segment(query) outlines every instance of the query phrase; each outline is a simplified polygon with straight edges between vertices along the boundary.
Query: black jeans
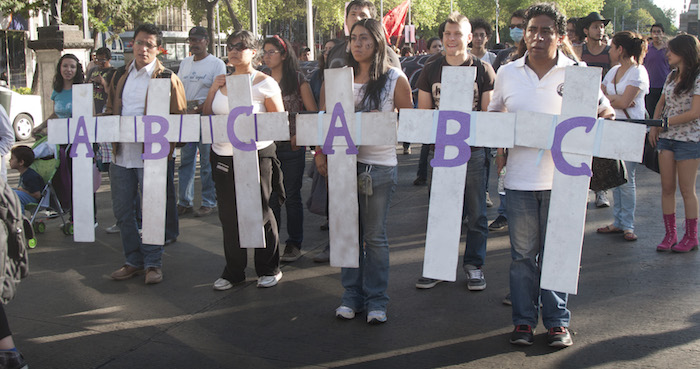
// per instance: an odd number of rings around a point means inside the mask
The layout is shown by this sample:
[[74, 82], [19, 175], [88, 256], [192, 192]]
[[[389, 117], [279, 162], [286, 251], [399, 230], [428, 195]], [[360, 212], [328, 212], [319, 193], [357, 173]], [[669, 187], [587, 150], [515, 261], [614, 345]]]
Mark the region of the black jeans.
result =
[[[233, 283], [242, 282], [245, 278], [245, 269], [247, 265], [247, 249], [240, 248], [236, 201], [233, 167], [233, 158], [229, 156], [220, 156], [212, 151], [210, 157], [210, 161], [212, 165], [212, 175], [215, 185], [218, 205], [219, 209], [218, 213], [222, 225], [224, 249], [226, 261], [226, 266], [220, 277]], [[269, 205], [270, 196], [272, 191], [273, 161], [277, 160], [275, 156], [275, 145], [258, 151], [262, 202], [262, 211], [266, 248], [255, 248], [255, 268], [257, 276], [276, 275], [279, 271], [279, 238], [277, 224], [273, 213]]]

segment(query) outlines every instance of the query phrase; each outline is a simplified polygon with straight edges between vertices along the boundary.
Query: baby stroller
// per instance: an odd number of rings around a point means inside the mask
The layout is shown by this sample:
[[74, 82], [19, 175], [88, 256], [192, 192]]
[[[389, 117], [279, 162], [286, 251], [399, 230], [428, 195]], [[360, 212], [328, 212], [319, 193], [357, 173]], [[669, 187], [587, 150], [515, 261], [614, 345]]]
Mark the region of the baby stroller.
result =
[[38, 173], [44, 179], [45, 185], [41, 193], [41, 197], [38, 203], [32, 203], [28, 204], [27, 208], [32, 213], [30, 221], [34, 229], [37, 233], [43, 233], [46, 229], [45, 219], [60, 217], [63, 224], [62, 229], [65, 235], [73, 235], [73, 227], [72, 222], [66, 220], [67, 213], [63, 209], [52, 183], [53, 178], [57, 172], [60, 162], [58, 155], [58, 147], [52, 147], [46, 142], [48, 137], [43, 137], [35, 142], [32, 148], [35, 152], [36, 158], [30, 167]]

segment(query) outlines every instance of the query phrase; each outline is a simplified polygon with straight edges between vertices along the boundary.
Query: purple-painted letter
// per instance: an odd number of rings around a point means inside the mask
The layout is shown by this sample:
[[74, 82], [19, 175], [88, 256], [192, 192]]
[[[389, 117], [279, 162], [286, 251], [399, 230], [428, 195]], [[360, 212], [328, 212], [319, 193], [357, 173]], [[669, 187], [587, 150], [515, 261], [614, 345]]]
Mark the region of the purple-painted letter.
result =
[[[346, 154], [351, 155], [357, 155], [358, 151], [351, 137], [345, 117], [345, 113], [340, 102], [339, 102], [334, 105], [329, 128], [323, 147], [323, 154], [334, 154], [334, 150], [332, 146], [334, 138], [337, 136], [343, 136], [347, 143], [348, 147], [346, 150]], [[335, 126], [335, 121], [340, 120], [340, 126]]]
[[231, 110], [228, 117], [227, 126], [227, 131], [229, 140], [234, 147], [240, 150], [245, 151], [255, 151], [257, 148], [255, 141], [252, 138], [248, 144], [238, 139], [236, 135], [234, 130], [235, 122], [239, 115], [244, 114], [247, 116], [251, 115], [253, 112], [253, 106], [240, 106]]
[[[469, 137], [470, 133], [470, 114], [457, 111], [439, 111], [438, 115], [437, 130], [435, 148], [435, 154], [430, 163], [432, 167], [455, 167], [467, 163], [471, 156], [471, 150], [466, 141]], [[450, 120], [456, 121], [460, 127], [456, 133], [447, 135], [447, 122]], [[458, 153], [456, 157], [452, 159], [445, 159], [446, 146], [453, 146], [458, 149]]]
[[[142, 159], [147, 160], [152, 160], [166, 158], [170, 151], [170, 144], [165, 135], [168, 131], [169, 123], [165, 117], [153, 115], [147, 115], [142, 118], [144, 125], [144, 152], [142, 155]], [[159, 144], [160, 148], [158, 152], [153, 152], [153, 147], [155, 143]], [[153, 124], [157, 124], [161, 127], [156, 134], [153, 129]]]
[[575, 176], [585, 175], [591, 177], [593, 173], [587, 164], [583, 163], [578, 167], [571, 166], [564, 158], [561, 147], [564, 136], [570, 131], [578, 127], [586, 127], [585, 133], [590, 132], [596, 123], [596, 119], [591, 117], [573, 117], [559, 123], [555, 130], [554, 138], [551, 150], [552, 157], [556, 168], [562, 173], [566, 175]]
[[75, 135], [72, 141], [72, 145], [70, 151], [69, 156], [73, 158], [78, 156], [77, 149], [79, 144], [84, 144], [87, 149], [86, 157], [90, 158], [94, 158], [94, 152], [90, 141], [88, 136], [87, 129], [84, 117], [82, 116], [78, 119], [78, 123], [76, 127]]

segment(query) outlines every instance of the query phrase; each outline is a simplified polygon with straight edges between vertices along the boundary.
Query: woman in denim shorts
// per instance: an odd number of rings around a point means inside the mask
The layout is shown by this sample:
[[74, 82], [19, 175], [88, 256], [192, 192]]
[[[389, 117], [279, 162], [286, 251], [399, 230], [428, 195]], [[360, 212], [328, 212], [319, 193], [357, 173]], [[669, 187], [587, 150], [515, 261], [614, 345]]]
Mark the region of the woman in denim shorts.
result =
[[[698, 249], [698, 201], [695, 190], [697, 172], [700, 160], [700, 43], [697, 38], [691, 35], [680, 35], [668, 42], [668, 54], [669, 63], [674, 69], [668, 76], [663, 88], [663, 93], [656, 107], [654, 119], [663, 119], [663, 126], [651, 128], [650, 142], [660, 150], [659, 159], [662, 190], [662, 210], [666, 233], [664, 239], [657, 247], [657, 251], [687, 252]], [[677, 182], [683, 199], [685, 212], [685, 236], [677, 243], [675, 204], [676, 182]]]

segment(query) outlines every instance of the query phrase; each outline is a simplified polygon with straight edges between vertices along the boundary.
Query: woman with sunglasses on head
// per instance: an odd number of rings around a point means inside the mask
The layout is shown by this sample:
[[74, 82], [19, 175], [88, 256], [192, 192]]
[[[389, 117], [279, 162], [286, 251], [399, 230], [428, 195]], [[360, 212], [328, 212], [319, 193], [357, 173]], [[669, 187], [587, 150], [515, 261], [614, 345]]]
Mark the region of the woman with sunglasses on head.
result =
[[[286, 210], [286, 221], [288, 237], [284, 252], [281, 257], [281, 262], [294, 262], [300, 257], [303, 238], [303, 206], [301, 196], [301, 191], [305, 162], [305, 147], [296, 146], [296, 113], [300, 111], [318, 111], [317, 107], [309, 84], [299, 70], [298, 62], [289, 42], [276, 35], [266, 39], [263, 44], [263, 59], [266, 65], [270, 70], [270, 74], [279, 85], [281, 89], [285, 111], [289, 112], [290, 141], [276, 142], [277, 156], [280, 161], [283, 174], [283, 181], [286, 194], [285, 206]], [[280, 224], [281, 208], [277, 192], [273, 191], [272, 195], [271, 206], [278, 224]]]
[[[615, 110], [617, 117], [631, 119], [644, 119], [645, 115], [644, 97], [649, 91], [649, 76], [643, 62], [647, 49], [647, 43], [641, 35], [628, 31], [620, 31], [613, 36], [609, 54], [612, 62], [617, 63], [604, 77], [601, 88]], [[638, 163], [631, 161], [624, 161], [627, 173], [627, 183], [613, 189], [614, 201], [614, 223], [597, 229], [597, 233], [622, 234], [626, 241], [636, 241], [637, 237], [634, 231], [634, 214], [636, 206], [636, 195], [635, 174]]]
[[[358, 194], [360, 232], [359, 243], [360, 251], [359, 268], [342, 268], [341, 281], [345, 289], [341, 304], [336, 310], [336, 316], [341, 319], [353, 319], [357, 313], [367, 310], [367, 323], [376, 324], [387, 322], [386, 311], [389, 298], [386, 292], [388, 286], [389, 266], [389, 250], [386, 229], [386, 222], [390, 202], [397, 183], [397, 159], [395, 145], [386, 146], [359, 146], [357, 157], [357, 175], [367, 173], [371, 176], [372, 195]], [[347, 56], [347, 65], [354, 69], [354, 99], [357, 112], [386, 111], [413, 107], [411, 89], [406, 77], [400, 69], [389, 67], [386, 56], [386, 45], [383, 28], [379, 21], [372, 19], [363, 19], [353, 25], [350, 36], [350, 51]], [[317, 167], [322, 175], [327, 175], [327, 158], [320, 152], [315, 157]], [[325, 95], [322, 90], [321, 106], [325, 105]], [[332, 106], [326, 106], [326, 111], [332, 110]]]
[[[663, 127], [652, 127], [649, 136], [650, 143], [658, 148], [662, 193], [662, 211], [666, 234], [663, 240], [657, 247], [657, 251], [687, 252], [698, 248], [697, 228], [698, 224], [698, 201], [696, 193], [696, 179], [700, 158], [700, 43], [697, 38], [691, 35], [680, 35], [669, 41], [667, 55], [670, 66], [675, 69], [668, 75], [654, 113], [654, 119], [663, 119]], [[683, 199], [685, 214], [685, 236], [677, 243], [676, 218], [676, 203], [675, 198], [677, 182]]]
[[[247, 262], [247, 249], [240, 247], [234, 182], [233, 163], [234, 150], [232, 143], [213, 143], [210, 158], [219, 206], [219, 216], [222, 226], [226, 265], [219, 279], [215, 281], [213, 289], [223, 291], [245, 281], [245, 270]], [[273, 178], [279, 178], [279, 162], [276, 157], [274, 143], [270, 141], [256, 141], [259, 160], [259, 169], [262, 198], [262, 212], [266, 248], [255, 248], [255, 267], [258, 278], [257, 287], [274, 287], [282, 276], [279, 266], [279, 240], [277, 224], [269, 203], [273, 185]], [[244, 75], [250, 78], [252, 89], [253, 112], [277, 112], [284, 111], [281, 92], [278, 84], [273, 78], [256, 70], [254, 66], [255, 59], [258, 54], [257, 43], [252, 33], [243, 29], [230, 35], [227, 40], [228, 61], [235, 67], [234, 75]], [[220, 75], [215, 78], [203, 107], [203, 114], [208, 115], [214, 114], [225, 115], [230, 112], [228, 93], [239, 93], [240, 86], [226, 86], [226, 75]]]

